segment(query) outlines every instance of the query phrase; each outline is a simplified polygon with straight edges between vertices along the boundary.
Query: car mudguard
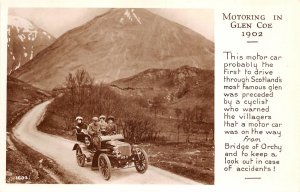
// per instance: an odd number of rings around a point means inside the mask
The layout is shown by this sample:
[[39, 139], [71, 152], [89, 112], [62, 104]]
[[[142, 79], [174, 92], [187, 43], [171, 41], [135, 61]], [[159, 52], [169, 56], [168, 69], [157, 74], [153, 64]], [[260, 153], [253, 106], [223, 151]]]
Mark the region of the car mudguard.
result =
[[76, 150], [79, 146], [81, 149], [83, 154], [84, 153], [86, 155], [90, 153], [86, 145], [84, 144], [77, 143], [75, 144], [74, 145], [72, 150]]

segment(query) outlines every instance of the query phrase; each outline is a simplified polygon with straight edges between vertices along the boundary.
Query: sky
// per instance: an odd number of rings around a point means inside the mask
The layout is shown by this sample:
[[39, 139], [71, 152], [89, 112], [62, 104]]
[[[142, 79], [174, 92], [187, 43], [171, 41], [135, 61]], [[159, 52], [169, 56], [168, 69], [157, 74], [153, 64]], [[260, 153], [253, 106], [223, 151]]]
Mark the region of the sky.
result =
[[[22, 17], [28, 19], [34, 23], [34, 24], [50, 33], [57, 38], [69, 30], [81, 25], [92, 19], [96, 16], [100, 15], [106, 12], [109, 9], [99, 8], [10, 8], [9, 11], [9, 15], [14, 15]], [[166, 9], [148, 9], [152, 12], [162, 16], [172, 21], [174, 21], [191, 29], [201, 34], [211, 41], [214, 41], [214, 30], [213, 28], [214, 24], [213, 11], [208, 9], [179, 9], [170, 8]]]

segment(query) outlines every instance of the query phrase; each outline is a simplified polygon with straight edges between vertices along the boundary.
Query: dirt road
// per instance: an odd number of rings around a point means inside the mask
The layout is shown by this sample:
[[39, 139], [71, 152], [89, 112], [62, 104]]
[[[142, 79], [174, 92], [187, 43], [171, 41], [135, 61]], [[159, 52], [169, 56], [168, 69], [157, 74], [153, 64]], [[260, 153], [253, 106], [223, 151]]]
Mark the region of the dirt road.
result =
[[75, 153], [72, 149], [75, 142], [64, 138], [44, 133], [37, 130], [36, 126], [43, 117], [43, 115], [50, 101], [48, 101], [36, 106], [25, 115], [16, 126], [13, 132], [15, 137], [35, 150], [53, 159], [54, 160], [67, 171], [79, 177], [83, 180], [89, 183], [99, 183], [108, 184], [112, 183], [123, 184], [201, 184], [194, 181], [157, 168], [152, 166], [151, 165], [145, 174], [138, 174], [135, 168], [123, 169], [117, 169], [112, 171], [112, 177], [109, 181], [105, 181], [97, 170], [92, 171], [90, 165], [88, 164], [84, 167], [79, 167], [76, 162]]

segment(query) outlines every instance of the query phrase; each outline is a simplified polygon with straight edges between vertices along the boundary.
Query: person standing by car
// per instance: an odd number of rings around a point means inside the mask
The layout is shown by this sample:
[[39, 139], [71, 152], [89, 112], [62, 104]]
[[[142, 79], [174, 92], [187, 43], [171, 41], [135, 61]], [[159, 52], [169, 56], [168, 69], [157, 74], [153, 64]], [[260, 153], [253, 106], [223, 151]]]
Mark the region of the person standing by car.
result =
[[99, 119], [99, 123], [101, 132], [106, 132], [107, 124], [105, 120], [106, 120], [106, 116], [104, 115], [100, 115]]
[[83, 118], [81, 116], [77, 116], [75, 120], [75, 124], [74, 128], [76, 132], [77, 141], [85, 142], [84, 141], [84, 132], [83, 134], [82, 130], [86, 130], [87, 129], [87, 125], [83, 122]]
[[101, 149], [101, 142], [99, 136], [101, 136], [101, 132], [100, 125], [98, 121], [98, 117], [93, 117], [92, 120], [92, 124], [91, 122], [88, 126], [88, 129], [87, 130], [89, 135], [91, 136], [92, 140], [94, 146], [99, 150]]
[[107, 124], [107, 128], [106, 128], [109, 135], [116, 134], [117, 130], [117, 126], [114, 122], [115, 119], [114, 116], [109, 116], [107, 119], [108, 123]]

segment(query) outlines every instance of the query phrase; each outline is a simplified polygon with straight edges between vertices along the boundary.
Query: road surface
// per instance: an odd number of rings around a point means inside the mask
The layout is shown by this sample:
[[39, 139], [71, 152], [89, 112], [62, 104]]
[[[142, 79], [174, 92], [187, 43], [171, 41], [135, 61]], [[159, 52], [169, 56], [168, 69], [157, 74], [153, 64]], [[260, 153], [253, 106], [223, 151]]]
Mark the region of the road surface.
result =
[[85, 167], [79, 167], [76, 162], [75, 153], [72, 149], [75, 142], [61, 137], [48, 134], [38, 131], [36, 126], [41, 120], [50, 101], [47, 101], [38, 105], [25, 114], [23, 118], [17, 124], [13, 132], [16, 138], [35, 150], [49, 157], [54, 160], [68, 172], [75, 175], [84, 181], [88, 181], [88, 183], [103, 183], [108, 184], [112, 183], [123, 184], [197, 184], [201, 184], [194, 181], [174, 174], [152, 166], [150, 166], [145, 174], [138, 174], [135, 168], [121, 169], [113, 169], [111, 178], [109, 181], [105, 181], [97, 170], [91, 170], [90, 164], [86, 164]]

